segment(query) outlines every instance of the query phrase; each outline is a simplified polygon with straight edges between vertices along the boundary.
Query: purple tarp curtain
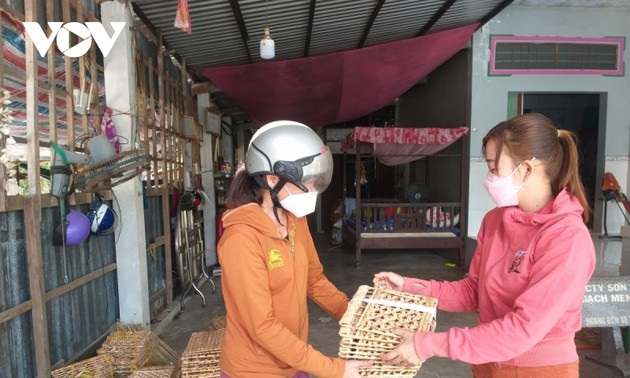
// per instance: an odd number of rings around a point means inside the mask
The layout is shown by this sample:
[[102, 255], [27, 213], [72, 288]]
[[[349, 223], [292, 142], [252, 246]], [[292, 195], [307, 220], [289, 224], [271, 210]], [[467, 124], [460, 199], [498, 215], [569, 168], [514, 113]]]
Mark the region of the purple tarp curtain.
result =
[[[314, 128], [352, 120], [373, 112], [383, 107], [401, 95], [460, 50], [478, 27], [476, 23], [419, 37], [344, 52], [311, 57], [254, 64], [204, 69], [204, 74], [251, 117], [253, 121], [262, 124], [275, 120], [286, 119], [298, 121]], [[275, 41], [279, 46], [283, 41]]]

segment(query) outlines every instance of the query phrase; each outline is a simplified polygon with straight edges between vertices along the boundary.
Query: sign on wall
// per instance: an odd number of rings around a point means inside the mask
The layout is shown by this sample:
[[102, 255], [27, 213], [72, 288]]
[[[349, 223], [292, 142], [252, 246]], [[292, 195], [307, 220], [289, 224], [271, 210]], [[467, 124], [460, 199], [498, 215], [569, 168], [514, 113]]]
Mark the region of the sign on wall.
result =
[[206, 112], [207, 121], [206, 126], [207, 132], [216, 136], [221, 136], [221, 113], [208, 108]]
[[630, 324], [630, 284], [630, 277], [593, 277], [587, 286], [583, 300], [582, 313], [582, 323], [584, 327], [604, 327], [625, 326]]

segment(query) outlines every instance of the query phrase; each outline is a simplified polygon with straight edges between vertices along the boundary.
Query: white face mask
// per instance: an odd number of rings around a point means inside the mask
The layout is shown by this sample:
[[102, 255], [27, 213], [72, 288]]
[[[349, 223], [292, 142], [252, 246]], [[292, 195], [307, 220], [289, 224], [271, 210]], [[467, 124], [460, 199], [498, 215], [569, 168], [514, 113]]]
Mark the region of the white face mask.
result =
[[[511, 178], [522, 165], [521, 162], [511, 174], [505, 177], [501, 177], [489, 172], [488, 173], [486, 178], [483, 183], [490, 196], [498, 207], [517, 206], [519, 205], [518, 196], [518, 192], [525, 182], [524, 182], [519, 185], [514, 184]], [[535, 157], [530, 160], [535, 161]]]
[[285, 209], [293, 214], [299, 218], [305, 216], [314, 212], [316, 207], [317, 197], [317, 192], [304, 192], [297, 194], [293, 194], [287, 189], [286, 189], [289, 194], [287, 197], [280, 201], [280, 205]]

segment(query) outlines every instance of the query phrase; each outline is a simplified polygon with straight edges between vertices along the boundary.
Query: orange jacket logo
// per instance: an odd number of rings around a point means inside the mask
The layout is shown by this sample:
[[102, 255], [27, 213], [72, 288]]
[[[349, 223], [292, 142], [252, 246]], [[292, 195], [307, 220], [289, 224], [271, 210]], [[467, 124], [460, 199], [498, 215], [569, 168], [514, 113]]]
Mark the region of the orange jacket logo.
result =
[[268, 262], [270, 269], [274, 269], [283, 267], [284, 266], [284, 262], [281, 254], [279, 250], [275, 249], [273, 249], [268, 252]]

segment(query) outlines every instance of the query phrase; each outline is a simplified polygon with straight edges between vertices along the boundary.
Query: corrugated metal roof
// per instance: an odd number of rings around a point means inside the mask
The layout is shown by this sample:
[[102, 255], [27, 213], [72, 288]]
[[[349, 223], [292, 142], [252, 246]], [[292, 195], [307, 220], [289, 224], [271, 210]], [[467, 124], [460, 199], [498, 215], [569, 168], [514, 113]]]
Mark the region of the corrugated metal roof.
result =
[[[268, 25], [275, 43], [275, 61], [293, 59], [342, 52], [415, 37], [478, 22], [484, 23], [515, 0], [293, 0], [187, 0], [192, 27], [192, 35], [174, 27], [178, 0], [132, 0], [133, 9], [137, 17], [136, 26], [146, 34], [157, 34], [158, 29], [162, 34], [164, 42], [176, 61], [185, 63], [195, 82], [207, 81], [203, 73], [204, 68], [264, 63], [259, 54], [260, 40], [263, 36], [263, 26]], [[228, 109], [233, 121], [250, 119], [230, 98], [220, 90], [213, 92], [214, 101], [223, 109]]]
[[188, 0], [192, 31], [191, 36], [174, 26], [178, 0], [134, 0], [133, 4], [135, 12], [151, 31], [161, 30], [167, 45], [175, 52], [177, 57], [185, 60], [190, 69], [200, 77], [202, 68], [257, 63], [265, 61], [259, 55], [259, 43], [265, 23], [270, 27], [276, 50], [276, 60], [281, 60], [339, 52], [413, 37], [476, 22], [485, 22], [513, 1], [511, 0], [355, 0], [318, 1], [272, 0], [267, 2], [259, 0]]

